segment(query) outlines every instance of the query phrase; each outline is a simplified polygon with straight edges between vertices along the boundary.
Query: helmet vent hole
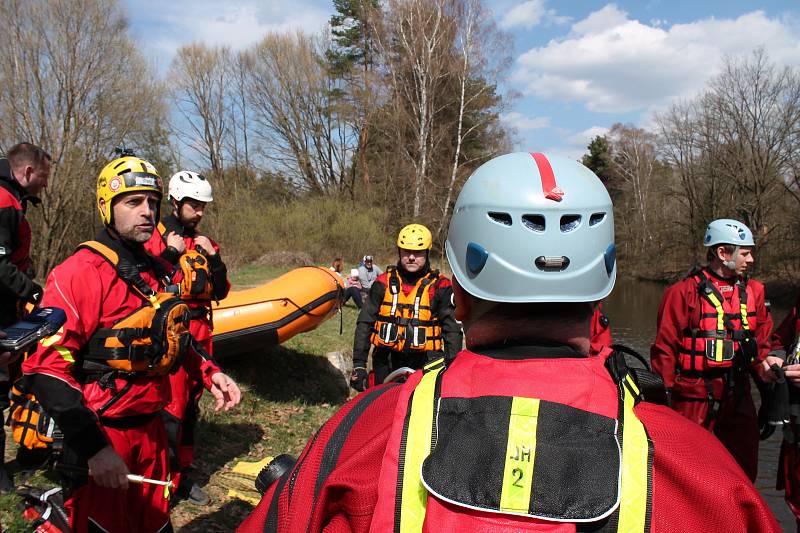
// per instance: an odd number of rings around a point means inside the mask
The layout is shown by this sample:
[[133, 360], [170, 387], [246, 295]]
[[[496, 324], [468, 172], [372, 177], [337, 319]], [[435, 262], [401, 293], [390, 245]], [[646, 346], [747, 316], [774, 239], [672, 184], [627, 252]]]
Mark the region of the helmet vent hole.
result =
[[579, 227], [581, 222], [581, 215], [563, 215], [560, 220], [560, 228], [562, 233], [567, 233], [573, 231]]
[[512, 226], [512, 219], [511, 215], [507, 213], [493, 212], [488, 212], [489, 218], [495, 222], [507, 226]]
[[539, 256], [534, 261], [535, 266], [541, 270], [547, 272], [560, 272], [564, 270], [569, 266], [570, 262], [569, 258], [565, 256]]
[[589, 223], [590, 227], [598, 224], [604, 220], [606, 215], [605, 213], [594, 213], [590, 216], [590, 220]]
[[536, 214], [538, 215], [522, 215], [522, 221], [523, 225], [529, 230], [541, 233], [545, 231], [546, 224], [545, 223], [545, 216]]

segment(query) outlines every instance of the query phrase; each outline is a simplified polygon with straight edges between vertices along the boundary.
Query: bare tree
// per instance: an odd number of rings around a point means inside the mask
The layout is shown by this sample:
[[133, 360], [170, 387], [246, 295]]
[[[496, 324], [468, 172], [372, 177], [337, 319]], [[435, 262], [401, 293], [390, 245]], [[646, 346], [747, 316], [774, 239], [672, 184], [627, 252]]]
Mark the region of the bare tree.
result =
[[254, 122], [261, 128], [256, 132], [263, 144], [264, 156], [308, 190], [317, 193], [342, 192], [346, 182], [345, 177], [356, 143], [353, 133], [331, 103], [331, 79], [321, 63], [321, 51], [327, 47], [323, 37], [314, 37], [301, 33], [291, 34], [268, 34], [255, 48], [255, 60], [248, 85], [249, 100]]
[[497, 79], [510, 63], [510, 41], [508, 36], [498, 31], [493, 21], [491, 12], [486, 9], [481, 0], [464, 0], [458, 7], [459, 17], [457, 21], [455, 77], [458, 85], [457, 102], [457, 116], [455, 126], [455, 144], [449, 181], [445, 185], [444, 200], [441, 205], [442, 210], [436, 233], [437, 239], [440, 238], [448, 221], [461, 168], [481, 158], [490, 156], [491, 145], [486, 146], [487, 150], [482, 153], [473, 153], [465, 157], [462, 147], [466, 141], [492, 121], [496, 119], [496, 115], [489, 113], [479, 114], [476, 119], [465, 124], [466, 114], [473, 110], [486, 108], [486, 100], [493, 98], [493, 86], [486, 83], [475, 83], [476, 78]]
[[203, 157], [215, 178], [222, 178], [224, 171], [224, 149], [230, 133], [229, 118], [229, 91], [231, 56], [230, 50], [226, 47], [209, 48], [204, 45], [195, 43], [179, 49], [170, 68], [170, 96], [181, 118], [173, 128], [179, 138], [191, 149]]
[[388, 76], [396, 99], [395, 108], [397, 119], [407, 122], [398, 129], [401, 134], [406, 128], [412, 132], [413, 143], [402, 143], [399, 147], [413, 167], [414, 173], [411, 188], [413, 192], [412, 205], [412, 216], [417, 218], [421, 215], [423, 194], [429, 167], [434, 125], [438, 113], [442, 108], [441, 96], [451, 71], [453, 43], [456, 30], [454, 13], [455, 3], [451, 0], [390, 0], [386, 23], [388, 31], [379, 35], [378, 45], [385, 59]]
[[[0, 9], [7, 38], [0, 41], [0, 71], [3, 81], [0, 85], [0, 118], [4, 126], [0, 132], [0, 147], [5, 148], [21, 140], [28, 140], [44, 146], [54, 157], [54, 169], [42, 206], [31, 213], [35, 234], [35, 248], [41, 251], [36, 260], [37, 271], [42, 275], [67, 254], [81, 240], [88, 239], [98, 223], [94, 208], [94, 181], [100, 169], [111, 157], [113, 147], [124, 142], [134, 146], [142, 142], [164, 142], [153, 137], [164, 117], [162, 90], [128, 36], [126, 19], [120, 5], [113, 0], [1, 0]], [[158, 146], [150, 146], [150, 154], [159, 150]]]

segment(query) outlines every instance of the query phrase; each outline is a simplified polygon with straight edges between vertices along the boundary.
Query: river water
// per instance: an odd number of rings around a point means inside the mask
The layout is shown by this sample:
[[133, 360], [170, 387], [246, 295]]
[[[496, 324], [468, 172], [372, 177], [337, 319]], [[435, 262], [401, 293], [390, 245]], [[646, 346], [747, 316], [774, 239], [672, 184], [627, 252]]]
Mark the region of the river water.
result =
[[[618, 279], [614, 291], [604, 303], [604, 309], [610, 320], [614, 342], [624, 344], [634, 349], [649, 359], [650, 346], [655, 336], [657, 312], [665, 286], [658, 283], [627, 279]], [[781, 437], [779, 431], [761, 443], [759, 454], [759, 472], [756, 485], [785, 531], [795, 531], [795, 520], [783, 499], [783, 492], [775, 490], [778, 455]], [[788, 312], [788, 308], [772, 307], [774, 324], [779, 325]], [[758, 405], [758, 392], [754, 398]]]

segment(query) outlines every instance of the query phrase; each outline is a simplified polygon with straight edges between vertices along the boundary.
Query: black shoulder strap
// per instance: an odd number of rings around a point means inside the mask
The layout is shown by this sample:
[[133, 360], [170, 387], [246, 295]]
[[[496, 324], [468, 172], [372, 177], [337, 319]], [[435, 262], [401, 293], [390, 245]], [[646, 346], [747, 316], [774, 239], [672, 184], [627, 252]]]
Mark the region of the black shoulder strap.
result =
[[625, 379], [626, 374], [632, 377], [641, 391], [641, 399], [646, 402], [667, 405], [667, 396], [662, 378], [657, 374], [652, 372], [646, 359], [633, 349], [619, 344], [615, 344], [610, 347], [613, 351], [606, 362], [606, 366], [610, 373], [613, 380], [618, 384]]

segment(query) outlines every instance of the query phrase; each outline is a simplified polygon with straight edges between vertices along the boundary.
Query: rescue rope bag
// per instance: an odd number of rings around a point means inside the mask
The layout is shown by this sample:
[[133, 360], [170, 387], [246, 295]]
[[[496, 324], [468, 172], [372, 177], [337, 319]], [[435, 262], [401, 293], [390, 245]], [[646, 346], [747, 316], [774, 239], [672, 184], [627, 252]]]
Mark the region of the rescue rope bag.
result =
[[438, 280], [439, 274], [438, 270], [433, 270], [418, 280], [413, 290], [407, 296], [402, 290], [402, 282], [396, 268], [391, 266], [387, 271], [387, 287], [374, 324], [371, 339], [372, 345], [388, 347], [394, 351], [443, 351], [443, 341], [441, 327], [437, 318], [433, 316], [429, 286]]
[[55, 451], [59, 451], [63, 444], [63, 435], [56, 425], [54, 420], [46, 413], [34, 396], [25, 390], [22, 380], [18, 380], [12, 388], [9, 395], [10, 399], [10, 406], [7, 424], [11, 427], [13, 440], [19, 445], [29, 449], [40, 449], [51, 448]]
[[[442, 359], [425, 367], [424, 375], [412, 394], [401, 437], [393, 530], [400, 533], [423, 532], [429, 495], [463, 509], [577, 524], [577, 531], [585, 530], [629, 533], [650, 531], [653, 444], [632, 408], [641, 400], [641, 393], [633, 374], [611, 372], [618, 389], [618, 415], [615, 419], [546, 400], [510, 396], [440, 397], [445, 366]], [[624, 362], [614, 361], [614, 368], [624, 368]]]
[[84, 368], [93, 372], [97, 370], [97, 363], [125, 373], [156, 375], [166, 374], [181, 360], [190, 342], [189, 328], [190, 312], [188, 305], [172, 293], [157, 293], [143, 280], [134, 264], [104, 244], [96, 241], [88, 241], [78, 246], [97, 253], [115, 267], [119, 276], [146, 301], [142, 306], [118, 321], [111, 328], [99, 328], [90, 339], [84, 357]]

